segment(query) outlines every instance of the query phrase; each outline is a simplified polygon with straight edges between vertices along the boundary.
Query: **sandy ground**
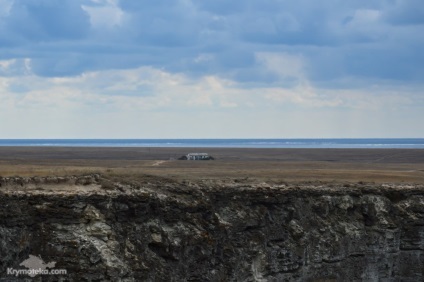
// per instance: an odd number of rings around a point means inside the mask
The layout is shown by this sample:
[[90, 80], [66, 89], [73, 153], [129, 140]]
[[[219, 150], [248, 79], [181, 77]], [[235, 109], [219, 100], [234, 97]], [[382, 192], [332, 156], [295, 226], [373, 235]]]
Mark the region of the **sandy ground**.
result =
[[[94, 173], [129, 175], [150, 175], [176, 179], [223, 179], [227, 178], [246, 179], [250, 178], [291, 182], [320, 181], [329, 182], [356, 182], [360, 181], [382, 183], [424, 183], [424, 150], [414, 149], [244, 149], [222, 148], [86, 148], [64, 147], [0, 147], [0, 176], [71, 175], [77, 174]], [[216, 159], [213, 161], [180, 161], [175, 159], [190, 152], [207, 152]]]

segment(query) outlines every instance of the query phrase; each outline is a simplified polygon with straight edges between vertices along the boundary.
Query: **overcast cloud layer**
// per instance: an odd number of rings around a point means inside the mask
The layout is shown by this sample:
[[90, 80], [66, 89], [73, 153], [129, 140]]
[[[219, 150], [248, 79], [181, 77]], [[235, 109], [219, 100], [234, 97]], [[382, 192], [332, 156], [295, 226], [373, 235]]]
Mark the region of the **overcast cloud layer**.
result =
[[0, 138], [216, 138], [373, 137], [424, 137], [424, 1], [420, 0], [323, 0], [319, 1], [303, 0], [175, 0], [0, 0]]

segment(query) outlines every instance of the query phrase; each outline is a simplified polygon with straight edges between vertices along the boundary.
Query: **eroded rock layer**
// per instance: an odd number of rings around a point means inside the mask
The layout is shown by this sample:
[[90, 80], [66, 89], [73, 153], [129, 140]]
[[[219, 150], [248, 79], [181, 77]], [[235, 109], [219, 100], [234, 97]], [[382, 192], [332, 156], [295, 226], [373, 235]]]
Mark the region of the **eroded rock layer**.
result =
[[67, 276], [35, 276], [34, 281], [56, 281], [62, 278], [66, 281], [379, 281], [424, 281], [424, 186], [372, 185], [366, 184], [344, 185], [306, 184], [298, 186], [276, 183], [198, 181], [193, 183], [150, 179], [140, 181], [110, 180], [95, 174], [83, 177], [49, 178], [0, 178], [0, 281], [23, 281], [23, 277], [13, 277], [6, 274], [7, 268], [16, 267], [31, 254], [41, 257], [45, 261], [56, 261], [56, 268], [67, 269]]

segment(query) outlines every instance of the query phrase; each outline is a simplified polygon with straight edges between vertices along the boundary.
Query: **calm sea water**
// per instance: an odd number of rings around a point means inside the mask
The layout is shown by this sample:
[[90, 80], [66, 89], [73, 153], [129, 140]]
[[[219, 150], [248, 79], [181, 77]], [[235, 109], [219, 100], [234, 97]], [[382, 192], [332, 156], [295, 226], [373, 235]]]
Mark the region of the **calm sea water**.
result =
[[84, 147], [215, 147], [246, 148], [415, 148], [424, 149], [424, 138], [416, 139], [0, 139], [0, 146], [61, 146]]

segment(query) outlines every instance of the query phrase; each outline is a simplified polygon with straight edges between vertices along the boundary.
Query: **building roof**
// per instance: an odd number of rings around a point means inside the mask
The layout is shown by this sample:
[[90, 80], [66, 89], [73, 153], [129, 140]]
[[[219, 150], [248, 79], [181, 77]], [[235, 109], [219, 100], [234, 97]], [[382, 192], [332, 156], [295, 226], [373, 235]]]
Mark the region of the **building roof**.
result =
[[186, 154], [189, 156], [208, 156], [208, 153], [188, 153], [190, 154]]

